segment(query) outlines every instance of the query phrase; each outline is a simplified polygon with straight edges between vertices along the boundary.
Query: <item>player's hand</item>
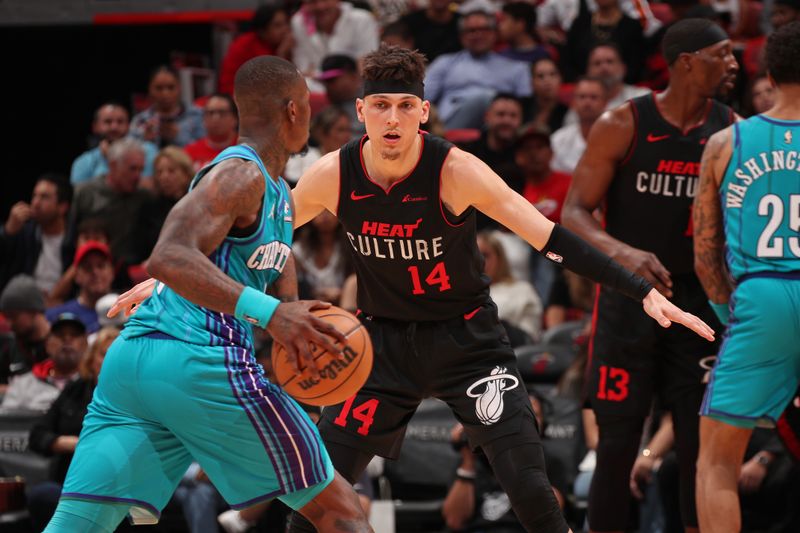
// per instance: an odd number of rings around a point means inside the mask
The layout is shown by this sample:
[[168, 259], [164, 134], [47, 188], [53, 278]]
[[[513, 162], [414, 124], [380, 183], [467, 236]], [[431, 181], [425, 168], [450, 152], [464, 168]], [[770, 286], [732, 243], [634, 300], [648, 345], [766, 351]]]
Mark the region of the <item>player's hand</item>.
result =
[[739, 487], [742, 492], [747, 493], [753, 493], [759, 490], [767, 473], [767, 466], [758, 463], [754, 458], [752, 458], [742, 465], [739, 481]]
[[136, 286], [119, 296], [107, 313], [107, 318], [112, 318], [117, 315], [122, 310], [126, 318], [132, 315], [136, 310], [141, 302], [148, 298], [152, 294], [156, 281], [153, 277], [148, 279], [136, 285]]
[[332, 325], [311, 314], [311, 310], [324, 309], [331, 307], [330, 303], [314, 300], [289, 302], [279, 304], [267, 325], [267, 330], [275, 341], [284, 347], [289, 362], [295, 365], [297, 374], [301, 373], [307, 366], [315, 379], [319, 379], [319, 370], [313, 354], [320, 350], [329, 352], [336, 357], [343, 357], [342, 348], [346, 343], [346, 337]]
[[20, 201], [13, 205], [10, 211], [8, 219], [5, 225], [6, 234], [13, 235], [19, 232], [23, 226], [32, 216], [32, 210], [30, 205], [26, 202]]
[[630, 482], [630, 488], [631, 492], [635, 498], [642, 500], [644, 497], [641, 487], [650, 483], [656, 467], [656, 459], [651, 456], [645, 456], [640, 453], [636, 460], [631, 471]]
[[698, 317], [682, 310], [670, 302], [657, 289], [652, 289], [648, 294], [643, 301], [643, 305], [645, 312], [659, 323], [662, 327], [666, 328], [671, 326], [672, 322], [676, 322], [682, 324], [696, 333], [700, 336], [710, 341], [714, 340], [714, 330]]
[[664, 295], [668, 298], [672, 297], [671, 286], [672, 288], [671, 274], [661, 262], [655, 254], [625, 245], [619, 249], [612, 257], [625, 268], [643, 277], [649, 281]]

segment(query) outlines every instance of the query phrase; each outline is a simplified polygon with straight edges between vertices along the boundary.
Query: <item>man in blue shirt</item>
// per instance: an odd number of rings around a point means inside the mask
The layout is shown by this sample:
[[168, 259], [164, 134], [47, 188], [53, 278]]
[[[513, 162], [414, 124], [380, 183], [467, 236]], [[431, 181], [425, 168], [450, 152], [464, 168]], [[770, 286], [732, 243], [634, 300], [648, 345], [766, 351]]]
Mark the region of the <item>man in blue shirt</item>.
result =
[[[101, 105], [95, 112], [92, 127], [93, 135], [100, 139], [97, 146], [84, 152], [76, 158], [72, 165], [70, 176], [71, 184], [76, 185], [108, 172], [107, 152], [111, 143], [128, 135], [130, 123], [129, 113], [122, 105], [110, 102]], [[145, 153], [145, 166], [142, 175], [147, 178], [151, 177], [153, 172], [153, 163], [159, 149], [152, 143], [143, 141], [142, 143]]]
[[520, 98], [532, 95], [530, 71], [527, 64], [504, 57], [493, 51], [496, 40], [496, 23], [493, 15], [483, 11], [473, 11], [463, 15], [459, 22], [461, 38], [464, 50], [456, 53], [442, 55], [429, 66], [425, 80], [425, 95], [437, 106], [441, 117], [448, 129], [465, 128], [480, 128], [483, 122], [484, 113], [495, 94], [500, 92], [512, 94]]

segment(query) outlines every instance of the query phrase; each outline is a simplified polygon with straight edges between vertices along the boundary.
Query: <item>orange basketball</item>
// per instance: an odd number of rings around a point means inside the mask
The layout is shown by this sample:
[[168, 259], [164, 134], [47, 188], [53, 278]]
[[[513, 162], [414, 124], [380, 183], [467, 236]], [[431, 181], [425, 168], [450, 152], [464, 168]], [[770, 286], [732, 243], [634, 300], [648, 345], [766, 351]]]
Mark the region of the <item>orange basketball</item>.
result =
[[319, 379], [313, 378], [308, 368], [304, 368], [300, 375], [295, 374], [294, 365], [288, 361], [284, 346], [274, 343], [272, 353], [272, 363], [276, 381], [283, 389], [299, 402], [319, 406], [326, 406], [338, 404], [355, 394], [365, 383], [373, 365], [373, 350], [371, 340], [365, 327], [354, 315], [338, 307], [333, 306], [327, 309], [311, 311], [315, 316], [331, 324], [346, 336], [347, 343], [343, 350], [344, 358], [340, 359], [312, 344], [312, 352], [320, 374]]

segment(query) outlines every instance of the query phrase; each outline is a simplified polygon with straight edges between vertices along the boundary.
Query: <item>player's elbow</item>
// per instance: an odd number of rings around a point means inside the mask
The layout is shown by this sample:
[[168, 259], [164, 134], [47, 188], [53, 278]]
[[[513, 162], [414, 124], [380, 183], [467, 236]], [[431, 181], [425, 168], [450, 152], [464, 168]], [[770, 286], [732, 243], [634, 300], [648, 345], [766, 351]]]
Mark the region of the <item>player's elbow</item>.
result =
[[175, 262], [170, 259], [170, 254], [169, 247], [160, 243], [155, 246], [145, 266], [149, 276], [168, 284], [173, 274]]

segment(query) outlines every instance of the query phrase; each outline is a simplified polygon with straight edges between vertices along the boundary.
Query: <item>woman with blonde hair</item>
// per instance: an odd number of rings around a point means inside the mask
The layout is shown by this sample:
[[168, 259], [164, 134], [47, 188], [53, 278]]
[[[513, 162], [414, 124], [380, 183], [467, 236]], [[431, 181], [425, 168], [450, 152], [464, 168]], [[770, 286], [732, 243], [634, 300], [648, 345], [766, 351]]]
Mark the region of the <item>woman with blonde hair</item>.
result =
[[531, 284], [527, 281], [517, 280], [513, 277], [505, 251], [501, 242], [492, 231], [479, 232], [477, 239], [479, 249], [484, 258], [484, 271], [490, 279], [490, 293], [492, 300], [496, 303], [500, 320], [504, 321], [528, 334], [534, 342], [541, 338], [542, 328], [542, 316], [543, 308], [541, 299]]
[[49, 521], [54, 512], [58, 502], [64, 480], [76, 447], [83, 420], [92, 397], [106, 352], [119, 333], [118, 328], [106, 326], [98, 331], [93, 342], [79, 364], [80, 378], [67, 385], [42, 418], [32, 427], [29, 437], [29, 446], [30, 450], [48, 457], [54, 456], [48, 481], [32, 487], [28, 494], [28, 506], [35, 531], [42, 531]]

